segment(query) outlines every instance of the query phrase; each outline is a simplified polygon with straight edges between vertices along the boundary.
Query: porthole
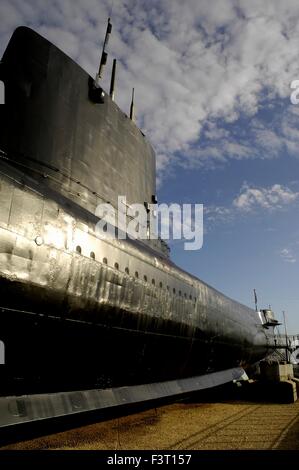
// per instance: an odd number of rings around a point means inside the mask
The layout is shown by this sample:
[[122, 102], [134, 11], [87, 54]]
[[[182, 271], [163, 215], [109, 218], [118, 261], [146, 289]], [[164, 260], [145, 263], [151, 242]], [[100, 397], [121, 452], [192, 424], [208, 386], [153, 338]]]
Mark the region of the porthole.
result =
[[155, 285], [155, 279], [152, 279], [152, 285]]
[[77, 245], [79, 246], [76, 246], [76, 252], [79, 254], [83, 253], [82, 252], [81, 246]]
[[129, 274], [129, 269], [127, 266], [125, 269], [126, 274], [130, 275]]
[[162, 282], [159, 283], [160, 288], [164, 287], [163, 286]]
[[117, 262], [114, 264], [114, 268], [117, 270], [119, 270], [119, 264]]
[[39, 246], [41, 246], [43, 243], [43, 238], [41, 236], [37, 236], [35, 239], [36, 244]]
[[139, 274], [137, 270], [135, 273], [135, 277], [138, 278], [139, 278]]
[[90, 252], [90, 258], [94, 260], [95, 260], [95, 254], [92, 250], [92, 252]]
[[107, 265], [108, 263], [108, 261], [106, 257], [104, 257], [103, 260], [103, 264]]
[[147, 282], [147, 277], [148, 276], [144, 275], [144, 281]]

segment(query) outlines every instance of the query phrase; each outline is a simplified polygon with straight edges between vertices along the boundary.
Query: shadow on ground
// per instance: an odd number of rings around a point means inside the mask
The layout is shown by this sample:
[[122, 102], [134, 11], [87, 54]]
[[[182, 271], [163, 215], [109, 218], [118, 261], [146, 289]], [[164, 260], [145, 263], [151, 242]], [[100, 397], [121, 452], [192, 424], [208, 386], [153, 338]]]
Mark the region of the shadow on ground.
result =
[[289, 383], [283, 382], [250, 381], [249, 381], [245, 381], [241, 383], [231, 383], [222, 385], [211, 389], [203, 390], [199, 392], [194, 392], [191, 396], [179, 401], [186, 403], [223, 403], [228, 401], [254, 403], [290, 403], [294, 402], [292, 393], [290, 391]]

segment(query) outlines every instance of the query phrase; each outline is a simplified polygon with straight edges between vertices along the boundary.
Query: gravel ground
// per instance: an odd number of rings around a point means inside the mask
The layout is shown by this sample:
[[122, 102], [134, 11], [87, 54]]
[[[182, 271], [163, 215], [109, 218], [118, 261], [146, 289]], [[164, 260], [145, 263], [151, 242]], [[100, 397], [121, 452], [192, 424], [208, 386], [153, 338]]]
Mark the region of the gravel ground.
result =
[[107, 421], [85, 426], [68, 431], [7, 446], [1, 449], [14, 449], [35, 450], [39, 449], [115, 450], [173, 450], [177, 449], [192, 450], [221, 450], [252, 449], [259, 450], [272, 449], [299, 450], [299, 401], [289, 404], [259, 403], [255, 401], [226, 400], [212, 403], [178, 403]]

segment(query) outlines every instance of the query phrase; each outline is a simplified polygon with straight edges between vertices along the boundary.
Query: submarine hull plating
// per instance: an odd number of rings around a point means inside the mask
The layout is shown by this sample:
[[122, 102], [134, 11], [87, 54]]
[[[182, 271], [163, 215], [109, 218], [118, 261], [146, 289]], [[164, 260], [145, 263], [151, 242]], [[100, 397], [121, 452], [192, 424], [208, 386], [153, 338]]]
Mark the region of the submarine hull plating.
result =
[[[45, 391], [98, 387], [106, 387], [155, 382], [193, 376], [255, 362], [267, 353], [267, 339], [263, 328], [255, 312], [232, 301], [205, 284], [180, 270], [166, 258], [154, 256], [152, 250], [136, 242], [98, 239], [93, 232], [87, 212], [78, 207], [77, 211], [66, 210], [69, 200], [4, 164], [1, 169], [1, 197], [5, 196], [6, 218], [3, 210], [0, 228], [0, 258], [1, 338], [6, 346], [6, 364], [2, 370], [6, 379], [1, 381], [2, 393]], [[82, 253], [77, 253], [78, 242], [82, 245]]]
[[230, 299], [173, 264], [158, 241], [113, 240], [108, 237], [98, 238], [95, 232], [97, 220], [94, 214], [97, 204], [104, 201], [116, 203], [118, 195], [126, 195], [129, 202], [151, 203], [155, 191], [155, 160], [153, 151], [143, 135], [105, 94], [104, 103], [96, 104], [89, 100], [90, 77], [57, 48], [28, 28], [18, 28], [14, 34], [4, 55], [0, 70], [0, 77], [5, 83], [5, 104], [0, 111], [0, 212], [0, 338], [5, 345], [5, 365], [1, 367], [1, 394], [27, 393], [97, 387], [102, 388], [151, 383], [189, 377], [251, 364], [264, 357], [272, 346], [273, 328], [266, 330], [256, 312]]

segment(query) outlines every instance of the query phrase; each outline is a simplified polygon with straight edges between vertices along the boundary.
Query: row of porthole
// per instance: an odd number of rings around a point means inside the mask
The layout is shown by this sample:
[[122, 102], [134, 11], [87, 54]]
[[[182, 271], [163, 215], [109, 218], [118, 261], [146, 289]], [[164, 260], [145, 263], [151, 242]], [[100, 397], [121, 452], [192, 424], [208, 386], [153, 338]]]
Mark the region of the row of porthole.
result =
[[[77, 245], [76, 249], [76, 253], [81, 254], [82, 252], [81, 247]], [[104, 257], [102, 261], [104, 265], [108, 265], [108, 261], [106, 257]], [[94, 259], [95, 261], [95, 254], [96, 253], [92, 252], [90, 254], [90, 258]], [[116, 262], [113, 267], [117, 270], [119, 270], [119, 264]], [[125, 269], [125, 273], [129, 275], [130, 273], [129, 269], [127, 266]], [[148, 278], [145, 274], [142, 279], [146, 282], [148, 282]], [[139, 275], [138, 271], [135, 271], [135, 278], [139, 279]], [[161, 281], [159, 284], [159, 288], [163, 288], [163, 284]], [[156, 285], [155, 279], [152, 279], [152, 285]], [[182, 293], [180, 289], [178, 292], [178, 296], [182, 296]], [[167, 291], [170, 291], [170, 287], [167, 285], [166, 287]], [[174, 294], [176, 293], [176, 289], [174, 288], [172, 289]], [[187, 299], [187, 295], [188, 294], [184, 293], [184, 298]], [[189, 295], [189, 300], [192, 300], [192, 295]], [[193, 300], [196, 301], [196, 297], [194, 297]]]

